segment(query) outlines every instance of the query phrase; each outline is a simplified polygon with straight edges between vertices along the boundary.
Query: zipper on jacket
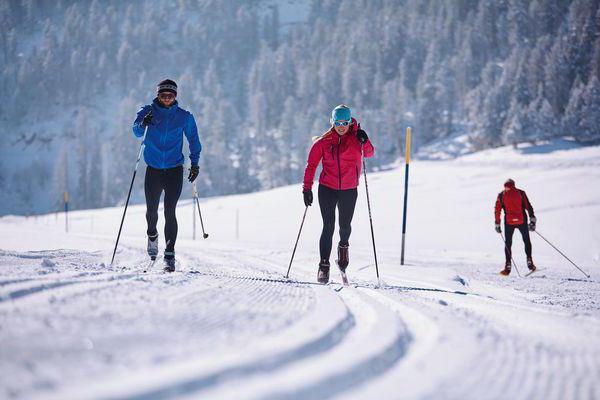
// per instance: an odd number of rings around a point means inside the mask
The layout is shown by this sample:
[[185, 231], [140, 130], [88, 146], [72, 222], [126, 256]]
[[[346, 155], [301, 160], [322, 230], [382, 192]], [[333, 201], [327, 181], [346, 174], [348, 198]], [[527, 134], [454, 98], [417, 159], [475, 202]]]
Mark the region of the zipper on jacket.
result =
[[342, 190], [342, 183], [341, 170], [339, 154], [340, 150], [341, 138], [342, 137], [338, 136], [337, 159], [338, 168], [339, 184], [339, 190]]
[[168, 121], [169, 123], [168, 115], [166, 119], [165, 117], [165, 133], [163, 136], [163, 149], [162, 153], [163, 159], [162, 168], [165, 169], [166, 167], [166, 152], [164, 148], [165, 146], [164, 140], [165, 142], [167, 135], [168, 137]]

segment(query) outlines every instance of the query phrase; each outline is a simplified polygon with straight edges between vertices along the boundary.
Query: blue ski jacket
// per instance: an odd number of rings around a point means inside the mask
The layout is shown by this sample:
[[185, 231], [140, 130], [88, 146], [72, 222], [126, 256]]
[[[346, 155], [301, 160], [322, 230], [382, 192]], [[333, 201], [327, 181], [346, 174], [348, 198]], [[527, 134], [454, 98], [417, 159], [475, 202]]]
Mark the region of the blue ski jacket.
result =
[[189, 146], [191, 165], [198, 165], [200, 153], [202, 148], [197, 130], [195, 119], [191, 113], [179, 107], [177, 101], [169, 108], [162, 106], [155, 97], [151, 105], [146, 105], [139, 110], [132, 129], [135, 137], [143, 137], [145, 128], [142, 124], [143, 117], [152, 110], [152, 122], [148, 129], [145, 140], [144, 159], [147, 165], [159, 169], [169, 169], [184, 164], [184, 157], [182, 153], [183, 137], [185, 133]]

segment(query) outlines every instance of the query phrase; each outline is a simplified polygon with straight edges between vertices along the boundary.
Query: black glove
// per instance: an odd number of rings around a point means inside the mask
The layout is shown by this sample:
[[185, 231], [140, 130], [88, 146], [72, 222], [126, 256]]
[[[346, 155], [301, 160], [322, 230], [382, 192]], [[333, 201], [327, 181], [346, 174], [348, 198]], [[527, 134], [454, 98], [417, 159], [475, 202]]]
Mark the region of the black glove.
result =
[[529, 231], [535, 231], [536, 227], [537, 218], [536, 220], [536, 218], [532, 216], [530, 220], [529, 227]]
[[189, 182], [193, 182], [197, 177], [199, 173], [199, 166], [197, 165], [192, 165], [189, 170], [189, 174], [188, 178]]
[[366, 132], [363, 129], [359, 128], [357, 132], [356, 136], [360, 143], [364, 144], [368, 140], [368, 136]]
[[149, 111], [148, 114], [146, 114], [142, 121], [142, 126], [144, 126], [144, 127], [152, 124], [152, 111]]
[[312, 190], [308, 189], [309, 190], [304, 190], [303, 193], [304, 203], [307, 207], [312, 205], [313, 199], [313, 195]]
[[502, 233], [501, 226], [500, 224], [495, 224], [495, 229], [497, 233]]

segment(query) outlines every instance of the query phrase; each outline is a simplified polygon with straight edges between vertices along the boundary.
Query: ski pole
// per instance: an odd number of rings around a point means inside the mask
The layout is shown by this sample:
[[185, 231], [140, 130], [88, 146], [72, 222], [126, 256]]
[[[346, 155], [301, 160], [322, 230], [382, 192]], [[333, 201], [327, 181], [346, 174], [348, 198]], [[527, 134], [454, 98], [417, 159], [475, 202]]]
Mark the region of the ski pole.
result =
[[115, 256], [119, 241], [121, 232], [123, 225], [130, 197], [137, 172], [139, 164], [145, 145], [145, 139], [148, 129], [148, 125], [146, 125], [142, 139], [142, 144], [141, 142], [139, 153], [136, 162], [132, 178], [127, 197], [125, 206], [120, 225], [115, 245], [110, 265], [112, 266]]
[[536, 230], [533, 231], [537, 234], [560, 254], [566, 259], [574, 266], [580, 271], [588, 278], [592, 277], [584, 271], [571, 260], [562, 252], [556, 247], [551, 243], [543, 236]]
[[196, 238], [196, 227], [195, 208], [195, 200], [193, 200], [197, 197], [196, 188], [194, 184], [193, 187], [193, 191], [192, 210], [192, 217], [193, 225], [192, 229], [193, 233], [193, 240], [197, 239]]
[[521, 277], [521, 275], [515, 262], [513, 256], [512, 258], [512, 253], [511, 249], [509, 249], [506, 243], [506, 241], [503, 234], [500, 231], [499, 234], [505, 246], [506, 252], [507, 250], [510, 255], [510, 256], [513, 266], [514, 264], [515, 270], [516, 270], [519, 277]]
[[205, 231], [203, 223], [203, 221], [201, 213], [200, 206], [197, 194], [196, 186], [196, 182], [193, 183], [193, 188], [194, 192], [196, 195], [194, 196], [195, 198], [196, 203], [199, 215], [199, 217], [203, 234], [203, 238], [205, 239], [209, 237], [209, 236]]
[[364, 174], [365, 186], [367, 201], [371, 232], [373, 249], [374, 255], [375, 265], [377, 278], [379, 286], [381, 286], [381, 283], [378, 268], [378, 264], [375, 244], [373, 224], [370, 204], [370, 200], [368, 188], [368, 183], [367, 179], [366, 166], [364, 158], [363, 149], [364, 144], [361, 144], [361, 155], [363, 171]]
[[289, 277], [289, 273], [291, 269], [292, 264], [296, 250], [299, 240], [303, 226], [307, 212], [308, 208], [308, 206], [306, 206], [304, 212], [302, 220], [300, 227], [295, 244], [292, 254], [288, 269], [285, 277], [286, 279]]

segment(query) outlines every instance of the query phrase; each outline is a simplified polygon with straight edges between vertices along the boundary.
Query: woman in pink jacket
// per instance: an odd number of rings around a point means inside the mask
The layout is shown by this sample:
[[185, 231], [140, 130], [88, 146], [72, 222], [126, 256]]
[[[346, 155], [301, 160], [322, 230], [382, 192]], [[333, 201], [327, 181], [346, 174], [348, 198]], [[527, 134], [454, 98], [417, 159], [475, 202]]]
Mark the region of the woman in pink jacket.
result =
[[339, 105], [332, 111], [331, 120], [332, 127], [314, 142], [310, 151], [304, 175], [303, 191], [304, 205], [311, 206], [313, 199], [312, 188], [315, 172], [320, 162], [322, 162], [322, 171], [319, 178], [318, 196], [323, 222], [323, 227], [320, 239], [320, 258], [318, 274], [318, 282], [327, 283], [329, 279], [330, 257], [332, 246], [332, 241], [335, 225], [335, 210], [337, 205], [339, 216], [339, 228], [340, 240], [338, 244], [338, 257], [337, 262], [340, 269], [344, 272], [349, 263], [349, 239], [351, 232], [351, 223], [357, 198], [357, 188], [361, 172], [361, 153], [366, 157], [372, 157], [374, 153], [374, 148], [365, 132], [351, 115], [351, 109], [344, 105]]

